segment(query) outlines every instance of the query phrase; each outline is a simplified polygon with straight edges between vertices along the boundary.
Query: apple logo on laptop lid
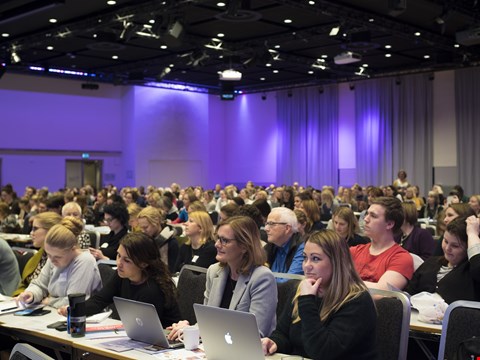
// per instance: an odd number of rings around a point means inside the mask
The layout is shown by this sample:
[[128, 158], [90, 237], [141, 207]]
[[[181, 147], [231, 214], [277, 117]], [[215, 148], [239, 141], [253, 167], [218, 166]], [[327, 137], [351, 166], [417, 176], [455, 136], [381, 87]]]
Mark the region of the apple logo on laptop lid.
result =
[[233, 343], [232, 337], [231, 336], [229, 332], [228, 331], [226, 335], [225, 333], [224, 339], [225, 337], [225, 342], [230, 345], [234, 344]]

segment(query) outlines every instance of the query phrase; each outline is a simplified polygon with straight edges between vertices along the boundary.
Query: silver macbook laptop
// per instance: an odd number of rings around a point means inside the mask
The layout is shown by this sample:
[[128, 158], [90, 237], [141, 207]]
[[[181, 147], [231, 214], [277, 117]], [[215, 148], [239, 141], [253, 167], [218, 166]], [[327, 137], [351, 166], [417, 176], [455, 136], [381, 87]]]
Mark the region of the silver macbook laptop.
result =
[[225, 309], [198, 304], [194, 304], [194, 309], [206, 355], [209, 360], [265, 360], [262, 348], [260, 334], [257, 325], [255, 315], [251, 313]]
[[117, 311], [125, 329], [127, 336], [131, 339], [164, 348], [175, 348], [182, 347], [184, 344], [178, 341], [173, 342], [169, 342], [167, 338], [155, 307], [153, 304], [136, 301], [118, 297], [113, 297]]

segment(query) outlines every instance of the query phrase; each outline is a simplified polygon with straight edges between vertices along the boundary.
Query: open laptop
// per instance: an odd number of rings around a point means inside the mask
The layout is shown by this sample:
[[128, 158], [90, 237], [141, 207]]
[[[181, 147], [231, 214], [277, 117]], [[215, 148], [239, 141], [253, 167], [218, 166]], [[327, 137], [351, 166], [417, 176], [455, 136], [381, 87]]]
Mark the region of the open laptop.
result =
[[198, 323], [206, 355], [209, 360], [222, 360], [226, 359], [233, 360], [265, 360], [261, 343], [261, 339], [256, 320], [255, 315], [251, 313], [225, 309], [198, 304], [194, 304], [194, 310]]
[[118, 313], [128, 337], [134, 340], [146, 343], [152, 345], [164, 348], [178, 348], [184, 345], [179, 341], [168, 341], [154, 304], [140, 302], [119, 297], [114, 297], [114, 302]]

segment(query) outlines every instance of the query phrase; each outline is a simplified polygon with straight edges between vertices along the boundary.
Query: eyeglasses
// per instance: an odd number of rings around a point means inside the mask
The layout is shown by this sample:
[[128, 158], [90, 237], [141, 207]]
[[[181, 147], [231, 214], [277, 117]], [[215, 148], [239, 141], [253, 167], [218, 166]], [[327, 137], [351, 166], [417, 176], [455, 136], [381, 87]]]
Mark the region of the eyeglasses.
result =
[[273, 222], [269, 221], [271, 222], [266, 222], [265, 225], [265, 227], [272, 227], [278, 225], [288, 225], [287, 223], [283, 222]]
[[114, 220], [116, 219], [112, 217], [113, 218], [108, 218], [104, 217], [104, 221], [107, 223], [110, 223]]
[[236, 240], [234, 239], [230, 239], [222, 237], [218, 236], [220, 237], [217, 237], [216, 241], [220, 241], [221, 245], [224, 246], [228, 245], [231, 242]]

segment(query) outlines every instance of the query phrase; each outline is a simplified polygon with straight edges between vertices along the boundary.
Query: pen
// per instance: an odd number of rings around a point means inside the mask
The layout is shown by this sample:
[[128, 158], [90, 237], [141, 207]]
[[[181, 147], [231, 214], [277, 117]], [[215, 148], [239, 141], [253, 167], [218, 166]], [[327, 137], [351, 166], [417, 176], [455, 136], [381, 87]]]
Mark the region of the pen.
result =
[[1, 312], [5, 312], [11, 310], [17, 309], [18, 308], [16, 305], [15, 307], [5, 308], [7, 309], [2, 309]]

